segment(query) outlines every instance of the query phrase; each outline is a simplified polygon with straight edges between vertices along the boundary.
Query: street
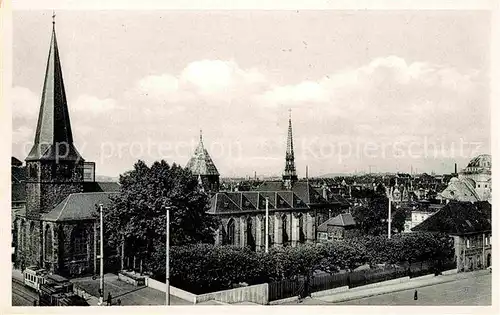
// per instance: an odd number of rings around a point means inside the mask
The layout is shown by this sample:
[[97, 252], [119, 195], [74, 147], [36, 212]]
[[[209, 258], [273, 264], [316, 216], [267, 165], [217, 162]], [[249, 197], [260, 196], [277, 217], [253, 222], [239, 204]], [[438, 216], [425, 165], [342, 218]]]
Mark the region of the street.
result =
[[467, 278], [417, 289], [418, 295], [418, 299], [414, 301], [414, 289], [360, 299], [343, 302], [334, 304], [345, 305], [438, 305], [444, 305], [449, 306], [453, 305], [484, 306], [491, 305], [492, 301], [492, 274], [487, 274], [477, 275], [472, 273]]
[[12, 306], [33, 306], [33, 301], [36, 300], [38, 301], [38, 294], [33, 290], [25, 286], [19, 281], [15, 279], [12, 279]]

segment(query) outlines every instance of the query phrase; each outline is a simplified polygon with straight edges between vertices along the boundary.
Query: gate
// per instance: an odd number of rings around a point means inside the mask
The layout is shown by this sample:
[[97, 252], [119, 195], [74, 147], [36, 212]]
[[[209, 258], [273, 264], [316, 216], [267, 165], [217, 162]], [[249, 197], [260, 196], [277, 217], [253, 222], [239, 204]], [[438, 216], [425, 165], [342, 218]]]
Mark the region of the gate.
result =
[[306, 282], [304, 279], [299, 279], [295, 280], [283, 280], [269, 283], [269, 301], [273, 301], [292, 297], [296, 296], [303, 297], [307, 291], [305, 288]]

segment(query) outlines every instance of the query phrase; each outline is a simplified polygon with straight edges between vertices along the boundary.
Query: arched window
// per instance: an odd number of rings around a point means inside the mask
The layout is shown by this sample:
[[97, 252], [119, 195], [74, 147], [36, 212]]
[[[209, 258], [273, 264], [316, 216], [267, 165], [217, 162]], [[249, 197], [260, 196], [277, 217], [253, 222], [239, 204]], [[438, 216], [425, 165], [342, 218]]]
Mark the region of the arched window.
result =
[[45, 246], [44, 251], [45, 257], [45, 261], [51, 262], [52, 260], [53, 247], [53, 243], [52, 230], [48, 224], [45, 229], [45, 233], [44, 244]]
[[253, 221], [251, 216], [247, 217], [247, 227], [246, 231], [247, 241], [247, 246], [249, 246], [251, 250], [255, 250], [256, 244], [255, 245], [255, 240], [252, 232], [253, 226]]
[[304, 243], [305, 241], [304, 224], [304, 221], [305, 217], [301, 212], [298, 217], [299, 223], [299, 232], [298, 230], [299, 236], [299, 241], [300, 243]]
[[287, 216], [285, 213], [282, 217], [282, 243], [283, 245], [287, 245], [289, 241], [289, 237], [287, 229]]
[[19, 237], [20, 249], [24, 251], [26, 248], [26, 243], [25, 236], [27, 232], [26, 229], [25, 221], [23, 220], [21, 220], [19, 232]]
[[227, 228], [227, 243], [231, 245], [235, 245], [236, 236], [235, 229], [235, 223], [233, 218], [232, 218], [228, 221]]
[[88, 246], [88, 237], [87, 233], [84, 228], [76, 227], [73, 231], [71, 237], [71, 244], [72, 254], [73, 260], [83, 260], [87, 258], [87, 254], [88, 254], [87, 250]]
[[37, 240], [35, 236], [35, 223], [31, 221], [29, 231], [30, 245], [31, 251], [36, 253], [36, 251], [38, 244]]

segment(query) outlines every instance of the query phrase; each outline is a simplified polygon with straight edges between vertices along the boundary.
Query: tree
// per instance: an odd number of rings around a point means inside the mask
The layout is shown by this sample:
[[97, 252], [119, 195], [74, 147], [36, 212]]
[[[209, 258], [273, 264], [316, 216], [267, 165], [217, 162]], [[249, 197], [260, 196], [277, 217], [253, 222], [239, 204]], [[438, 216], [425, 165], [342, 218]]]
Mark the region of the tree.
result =
[[[134, 169], [120, 176], [120, 192], [113, 200], [111, 207], [105, 211], [104, 216], [106, 240], [112, 246], [116, 246], [125, 241], [127, 255], [137, 255], [150, 256], [157, 244], [165, 244], [166, 226], [166, 206], [170, 207], [170, 238], [172, 246], [197, 243], [213, 243], [214, 232], [218, 224], [214, 217], [206, 213], [209, 207], [208, 196], [198, 188], [198, 181], [190, 171], [175, 164], [170, 165], [163, 161], [155, 162], [149, 168], [143, 161], [139, 161], [134, 165]], [[165, 261], [149, 264], [153, 269], [163, 265]]]
[[400, 234], [404, 229], [404, 227], [406, 219], [406, 210], [402, 207], [397, 209], [396, 210], [392, 218], [392, 229], [396, 229]]

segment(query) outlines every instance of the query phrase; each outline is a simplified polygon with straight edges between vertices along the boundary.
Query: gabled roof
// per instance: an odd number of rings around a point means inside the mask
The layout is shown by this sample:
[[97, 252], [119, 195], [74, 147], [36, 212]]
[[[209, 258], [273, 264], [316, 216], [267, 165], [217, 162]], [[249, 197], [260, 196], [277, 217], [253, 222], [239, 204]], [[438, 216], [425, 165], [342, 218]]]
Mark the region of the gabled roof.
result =
[[256, 191], [281, 191], [285, 189], [282, 181], [266, 181], [254, 189]]
[[219, 176], [219, 173], [215, 165], [208, 152], [204, 147], [201, 132], [200, 135], [200, 139], [199, 144], [195, 151], [193, 156], [188, 162], [186, 166], [194, 175], [212, 175]]
[[282, 210], [305, 210], [309, 209], [305, 202], [299, 198], [296, 194], [290, 191], [266, 192], [261, 192], [247, 191], [245, 192], [219, 192], [212, 196], [210, 201], [211, 207], [208, 212], [212, 214], [247, 212], [261, 212], [265, 210], [266, 203], [265, 201], [267, 196], [269, 199], [269, 211]]
[[97, 206], [102, 203], [104, 207], [108, 207], [112, 202], [110, 198], [112, 196], [117, 196], [119, 193], [107, 192], [94, 192], [88, 193], [75, 193], [71, 194], [67, 197], [52, 210], [49, 213], [43, 214], [41, 219], [44, 221], [57, 221], [90, 220], [95, 219], [94, 215], [97, 211]]
[[119, 192], [120, 188], [120, 187], [119, 183], [115, 182], [84, 182], [83, 184], [84, 192]]
[[350, 213], [344, 213], [340, 214], [335, 217], [329, 219], [320, 225], [317, 229], [318, 232], [331, 232], [334, 226], [335, 227], [351, 227], [356, 225], [355, 221]]
[[[306, 181], [298, 181], [293, 183], [291, 191], [303, 201], [307, 204], [322, 204], [326, 205], [330, 203]], [[286, 191], [282, 181], [268, 181], [263, 183], [255, 189], [255, 191], [264, 192], [281, 192]], [[291, 204], [292, 200], [287, 199]], [[331, 203], [337, 203], [336, 202]]]
[[74, 147], [68, 108], [65, 91], [55, 31], [55, 27], [53, 27], [52, 35], [43, 88], [40, 109], [34, 143], [32, 148], [25, 161], [36, 160], [52, 160], [56, 159], [65, 160], [83, 160], [75, 147]]
[[412, 229], [412, 231], [442, 232], [453, 235], [459, 235], [480, 232], [491, 231], [491, 203], [484, 201], [474, 203], [466, 202], [450, 201], [449, 203], [436, 213]]
[[461, 180], [456, 178], [452, 178], [449, 183], [447, 187], [442, 191], [440, 195], [445, 199], [461, 201], [470, 202], [475, 202], [480, 200], [480, 199], [471, 183], [467, 180]]
[[293, 184], [292, 189], [293, 192], [308, 204], [328, 204], [327, 200], [323, 198], [323, 196], [314, 189], [308, 182], [304, 181], [298, 181]]

